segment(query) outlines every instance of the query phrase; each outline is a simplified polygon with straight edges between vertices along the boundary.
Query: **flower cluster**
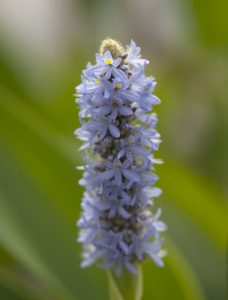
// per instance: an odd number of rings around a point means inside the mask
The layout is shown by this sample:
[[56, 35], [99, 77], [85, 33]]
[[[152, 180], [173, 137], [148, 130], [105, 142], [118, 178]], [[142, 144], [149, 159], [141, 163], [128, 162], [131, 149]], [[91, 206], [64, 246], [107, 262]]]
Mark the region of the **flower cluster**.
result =
[[83, 258], [82, 267], [86, 267], [98, 260], [102, 260], [100, 267], [115, 269], [116, 275], [120, 275], [124, 267], [133, 273], [138, 273], [134, 262], [141, 261], [150, 256], [159, 267], [163, 265], [162, 257], [165, 252], [161, 249], [163, 241], [159, 234], [166, 229], [165, 224], [159, 220], [160, 209], [153, 215], [150, 210], [154, 198], [160, 195], [160, 189], [153, 186], [158, 177], [152, 172], [154, 163], [160, 163], [153, 156], [154, 151], [158, 149], [160, 141], [160, 136], [156, 130], [157, 119], [155, 114], [151, 113], [153, 106], [159, 103], [159, 99], [152, 94], [156, 84], [153, 78], [145, 76], [144, 70], [149, 61], [141, 58], [139, 47], [132, 41], [125, 51], [115, 40], [104, 40], [101, 53], [96, 55], [96, 65], [88, 64], [81, 77], [82, 82], [77, 88], [77, 102], [80, 107], [81, 128], [76, 130], [76, 134], [84, 143], [81, 148], [85, 150], [84, 160], [85, 162], [83, 178], [79, 182], [85, 189], [82, 204], [83, 211], [78, 222], [80, 232], [78, 240], [83, 244]]

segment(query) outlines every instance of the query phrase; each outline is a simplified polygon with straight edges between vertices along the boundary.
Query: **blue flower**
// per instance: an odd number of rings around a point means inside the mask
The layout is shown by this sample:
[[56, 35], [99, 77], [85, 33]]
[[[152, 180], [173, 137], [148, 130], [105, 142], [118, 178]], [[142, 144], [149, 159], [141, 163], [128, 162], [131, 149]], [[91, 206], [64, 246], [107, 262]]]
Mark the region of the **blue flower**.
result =
[[117, 67], [119, 66], [121, 62], [121, 58], [113, 59], [112, 55], [111, 55], [110, 51], [108, 51], [103, 55], [96, 54], [97, 65], [90, 67], [84, 72], [85, 76], [89, 78], [93, 77], [96, 78], [100, 78], [102, 75], [104, 79], [109, 79], [111, 75], [118, 76], [123, 76], [123, 71], [122, 71]]
[[154, 186], [158, 178], [154, 172], [154, 164], [161, 161], [154, 159], [154, 152], [159, 148], [160, 136], [156, 129], [157, 117], [151, 111], [160, 101], [153, 93], [156, 83], [153, 78], [145, 76], [145, 67], [149, 62], [140, 56], [140, 49], [132, 40], [126, 51], [119, 46], [115, 49], [116, 42], [109, 39], [104, 48], [110, 47], [110, 51], [96, 55], [96, 65], [88, 64], [81, 77], [82, 82], [77, 88], [77, 102], [80, 107], [80, 115], [81, 127], [74, 132], [84, 143], [80, 149], [85, 150], [84, 159], [85, 163], [83, 176], [79, 183], [85, 187], [82, 203], [82, 213], [77, 224], [80, 229], [78, 241], [83, 244], [82, 267], [86, 267], [97, 261], [101, 261], [100, 267], [114, 269], [118, 277], [124, 268], [137, 275], [136, 262], [141, 262], [149, 256], [159, 267], [163, 265], [162, 258], [165, 252], [162, 250], [163, 240], [160, 233], [166, 230], [166, 226], [160, 219], [161, 209], [154, 213], [149, 210], [154, 200], [162, 191]]
[[126, 62], [129, 63], [130, 67], [134, 68], [132, 69], [144, 68], [146, 64], [150, 63], [149, 62], [148, 60], [144, 59], [141, 58], [140, 51], [141, 51], [140, 47], [137, 46], [133, 40], [131, 40], [131, 42], [129, 46], [127, 48], [127, 53]]
[[104, 115], [103, 118], [98, 119], [100, 120], [92, 120], [83, 125], [83, 129], [91, 133], [96, 135], [101, 139], [103, 139], [107, 133], [108, 131], [111, 136], [118, 138], [120, 135], [119, 129], [115, 126], [113, 122], [113, 118], [110, 116], [104, 117]]

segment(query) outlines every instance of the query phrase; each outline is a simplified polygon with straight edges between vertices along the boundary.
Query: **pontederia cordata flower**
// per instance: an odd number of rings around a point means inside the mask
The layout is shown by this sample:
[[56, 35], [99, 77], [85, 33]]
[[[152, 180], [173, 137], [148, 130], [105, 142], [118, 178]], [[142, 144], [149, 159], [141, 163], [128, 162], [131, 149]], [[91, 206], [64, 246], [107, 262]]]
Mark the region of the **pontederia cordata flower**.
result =
[[154, 158], [154, 151], [158, 149], [160, 141], [160, 136], [156, 129], [157, 117], [152, 111], [154, 106], [161, 102], [153, 93], [156, 83], [152, 77], [147, 77], [144, 72], [146, 66], [149, 62], [141, 57], [139, 48], [133, 40], [125, 51], [116, 40], [108, 39], [102, 42], [100, 54], [96, 54], [96, 65], [88, 64], [81, 77], [82, 82], [77, 88], [77, 102], [80, 107], [81, 128], [76, 130], [76, 134], [84, 143], [81, 148], [85, 151], [84, 160], [85, 164], [83, 177], [79, 182], [85, 189], [82, 204], [82, 213], [78, 223], [80, 230], [78, 241], [83, 244], [83, 258], [82, 267], [87, 267], [99, 259], [101, 267], [115, 269], [116, 275], [120, 275], [124, 267], [133, 273], [137, 273], [136, 262], [141, 262], [147, 257], [151, 257], [157, 265], [163, 266], [162, 257], [165, 253], [162, 249], [163, 240], [159, 234], [166, 229], [165, 224], [159, 220], [161, 209], [154, 213], [150, 210], [154, 198], [160, 195], [160, 189], [153, 186], [158, 178], [151, 170], [154, 170], [153, 165], [159, 161]]

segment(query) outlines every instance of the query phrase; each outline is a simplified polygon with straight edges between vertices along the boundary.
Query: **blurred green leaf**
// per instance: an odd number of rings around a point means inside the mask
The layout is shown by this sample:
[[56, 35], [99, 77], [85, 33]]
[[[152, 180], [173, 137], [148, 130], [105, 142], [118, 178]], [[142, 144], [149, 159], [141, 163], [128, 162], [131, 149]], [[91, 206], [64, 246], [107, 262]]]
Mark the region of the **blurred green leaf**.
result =
[[171, 299], [192, 300], [201, 300], [205, 299], [203, 291], [197, 276], [190, 265], [181, 253], [175, 244], [167, 237], [168, 242], [167, 243], [168, 256], [165, 259], [165, 268], [159, 268], [153, 264], [149, 259], [145, 262], [143, 267], [144, 279], [144, 300], [156, 299], [163, 300]]
[[46, 293], [48, 292], [44, 289], [44, 287], [39, 284], [38, 283], [31, 274], [28, 274], [28, 272], [24, 273], [20, 270], [11, 270], [6, 268], [0, 267], [0, 282], [1, 286], [12, 293], [16, 294], [18, 296], [14, 296], [16, 300], [16, 297], [22, 297], [20, 298], [31, 300], [29, 299], [39, 300], [41, 299], [46, 300], [50, 299], [50, 293]]
[[[1, 226], [0, 237], [1, 242], [10, 252], [14, 256], [20, 261], [22, 262], [40, 278], [48, 282], [53, 288], [57, 289], [56, 296], [59, 295], [56, 299], [61, 299], [61, 294], [64, 299], [75, 299], [65, 287], [61, 280], [58, 277], [57, 270], [53, 274], [53, 270], [47, 269], [45, 262], [45, 258], [41, 259], [38, 246], [41, 248], [48, 245], [46, 240], [45, 244], [40, 243], [36, 245], [40, 238], [39, 234], [45, 236], [45, 224], [50, 226], [50, 219], [45, 221], [45, 212], [40, 220], [43, 224], [43, 230], [40, 223], [40, 230], [36, 230], [35, 226], [38, 226], [35, 222], [31, 223], [32, 215], [32, 209], [29, 213], [27, 206], [21, 212], [21, 205], [23, 205], [20, 196], [16, 197], [18, 204], [16, 202], [12, 203], [12, 198], [5, 197], [1, 191], [0, 200], [1, 215], [0, 222]], [[58, 239], [53, 240], [55, 231], [51, 231], [53, 236], [49, 236], [49, 241], [53, 242], [52, 249], [54, 251]], [[19, 219], [21, 218], [25, 221], [18, 220], [17, 211], [20, 211]], [[53, 224], [57, 226], [58, 222], [56, 220]], [[44, 210], [36, 210], [40, 213]], [[35, 192], [32, 197], [35, 198]], [[59, 267], [56, 264], [56, 270]], [[34, 236], [32, 240], [31, 234]], [[46, 255], [48, 255], [48, 251], [46, 251]], [[60, 277], [64, 277], [63, 273]], [[66, 264], [66, 259], [63, 263]], [[1, 183], [2, 186], [5, 183]], [[33, 210], [35, 205], [33, 204]], [[36, 237], [36, 243], [34, 240]]]
[[24, 300], [27, 299], [23, 296], [22, 296], [13, 290], [12, 289], [8, 289], [0, 283], [0, 293], [1, 299], [8, 300]]
[[205, 233], [214, 241], [214, 243], [220, 250], [223, 254], [227, 243], [227, 235], [228, 231], [227, 224], [227, 205], [226, 200], [220, 191], [219, 191], [210, 183], [205, 179], [195, 174], [186, 168], [183, 167], [176, 163], [172, 163], [169, 159], [159, 170], [159, 175], [165, 196], [168, 201], [172, 201], [180, 207], [181, 207], [183, 211], [192, 217], [194, 221], [198, 223], [203, 228]]
[[101, 289], [104, 275], [98, 272], [95, 283], [93, 280], [92, 272], [81, 272], [79, 264], [78, 246], [75, 245], [75, 231], [74, 224], [69, 225], [59, 214], [49, 200], [22, 171], [5, 146], [1, 142], [1, 189], [0, 210], [1, 214], [0, 221], [0, 241], [9, 252], [19, 261], [23, 264], [46, 285], [51, 288], [54, 299], [76, 299], [79, 294], [83, 299], [87, 299], [90, 294], [90, 290], [84, 288], [83, 284], [85, 281], [89, 284], [91, 288], [100, 287], [99, 292], [96, 293], [100, 299], [105, 298], [106, 287]]
[[4, 89], [0, 89], [1, 96], [0, 103], [1, 110], [0, 112], [1, 120], [5, 126], [0, 129], [1, 135], [12, 150], [20, 162], [22, 167], [27, 170], [29, 174], [37, 183], [41, 185], [43, 190], [49, 195], [51, 200], [60, 204], [60, 212], [66, 216], [66, 220], [71, 222], [75, 220], [76, 208], [79, 209], [80, 201], [75, 201], [75, 195], [77, 191], [76, 183], [77, 177], [75, 170], [77, 151], [72, 139], [66, 138], [49, 122], [41, 115], [32, 109], [32, 107], [22, 101], [20, 101]]

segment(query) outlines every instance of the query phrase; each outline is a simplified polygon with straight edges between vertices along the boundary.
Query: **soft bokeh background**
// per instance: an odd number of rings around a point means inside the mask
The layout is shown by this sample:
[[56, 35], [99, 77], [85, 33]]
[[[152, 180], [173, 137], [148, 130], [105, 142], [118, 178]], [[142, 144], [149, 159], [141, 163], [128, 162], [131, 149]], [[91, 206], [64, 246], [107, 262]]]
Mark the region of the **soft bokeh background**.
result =
[[166, 246], [169, 252], [164, 269], [158, 269], [148, 260], [144, 265], [144, 300], [158, 299], [191, 300], [222, 300], [226, 298], [226, 271], [228, 170], [228, 103], [227, 99], [228, 71], [228, 2], [224, 0], [211, 1], [205, 0], [124, 0], [80, 0], [0, 0], [0, 300], [30, 299], [69, 300], [108, 299], [106, 272], [93, 267], [87, 270], [80, 270], [80, 246], [75, 242], [77, 234], [75, 222], [79, 215], [82, 191], [77, 182], [82, 174], [74, 168], [82, 163], [78, 150], [80, 143], [73, 137], [73, 131], [78, 125], [78, 114], [74, 101], [74, 88], [80, 81], [80, 73], [88, 61], [92, 61], [102, 39], [109, 36], [119, 39], [126, 46], [132, 37], [142, 48], [143, 55], [151, 60], [147, 73], [153, 73], [159, 83], [155, 93], [163, 100], [160, 107], [156, 108], [159, 115], [159, 130], [164, 141], [157, 156], [166, 162], [156, 170], [161, 178], [158, 184], [165, 191], [156, 204], [163, 208], [163, 218], [169, 226]]

